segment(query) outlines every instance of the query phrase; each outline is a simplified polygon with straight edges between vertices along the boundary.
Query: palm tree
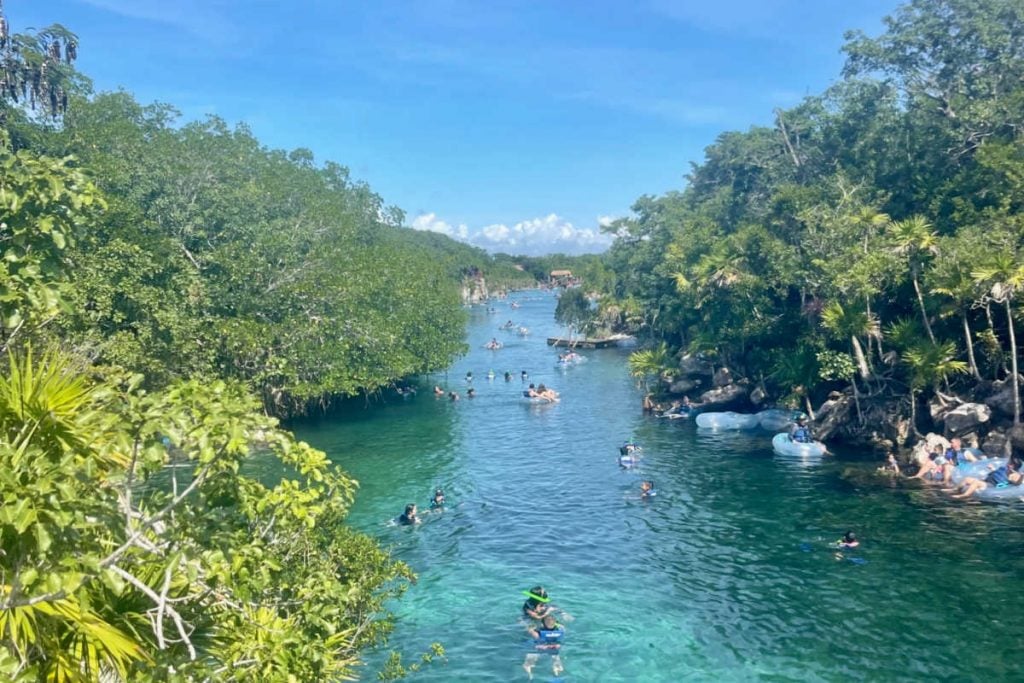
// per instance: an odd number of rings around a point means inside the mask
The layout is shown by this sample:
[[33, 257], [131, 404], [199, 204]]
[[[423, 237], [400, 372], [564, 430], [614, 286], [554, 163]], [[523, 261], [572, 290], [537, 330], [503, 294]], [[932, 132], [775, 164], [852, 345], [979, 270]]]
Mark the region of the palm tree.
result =
[[889, 222], [888, 231], [893, 250], [897, 253], [906, 256], [914, 289], [917, 297], [925, 329], [932, 343], [937, 343], [928, 319], [920, 284], [920, 276], [924, 266], [926, 255], [937, 255], [937, 234], [923, 216], [916, 215], [902, 221]]
[[860, 334], [869, 338], [880, 334], [878, 321], [865, 311], [845, 308], [841, 303], [835, 301], [830, 303], [822, 310], [821, 317], [822, 325], [837, 338], [849, 338], [858, 367], [861, 378], [867, 380], [871, 374], [867, 359], [859, 338]]
[[957, 349], [953, 341], [942, 344], [920, 343], [904, 351], [901, 358], [910, 370], [910, 388], [911, 424], [916, 437], [921, 437], [916, 426], [916, 393], [928, 385], [937, 393], [939, 382], [945, 382], [950, 375], [968, 372], [968, 366], [964, 361], [956, 359]]
[[652, 378], [659, 378], [671, 369], [669, 365], [670, 356], [666, 344], [662, 343], [659, 347], [635, 352], [630, 355], [628, 361], [631, 376], [641, 382], [645, 395], [650, 393], [649, 383]]
[[[54, 562], [61, 553], [78, 552], [83, 528], [103, 529], [110, 520], [98, 504], [87, 512], [94, 520], [78, 521], [70, 503], [90, 488], [109, 488], [110, 478], [122, 476], [129, 459], [111, 437], [111, 415], [102, 411], [107, 392], [90, 385], [63, 355], [49, 353], [36, 360], [30, 348], [18, 356], [11, 352], [9, 368], [0, 379], [0, 468], [14, 481], [24, 482], [25, 504], [11, 505], [8, 512], [13, 518], [0, 560], [0, 575], [5, 577], [0, 587], [0, 631], [8, 646], [6, 653], [17, 653], [20, 667], [37, 667], [41, 680], [75, 681], [98, 680], [115, 673], [126, 681], [131, 663], [148, 657], [131, 633], [105, 620], [90, 604], [101, 603], [96, 593]], [[43, 580], [48, 576], [67, 580], [59, 592]], [[125, 623], [144, 618], [141, 614], [121, 615]], [[34, 496], [48, 503], [30, 502]]]
[[948, 314], [959, 314], [962, 323], [966, 345], [970, 374], [980, 382], [981, 378], [975, 356], [972, 334], [967, 313], [969, 308], [978, 298], [978, 284], [968, 271], [964, 269], [961, 260], [951, 258], [939, 260], [931, 272], [932, 280], [931, 291], [951, 298]]
[[1016, 294], [1024, 285], [1024, 266], [1015, 252], [996, 251], [991, 255], [988, 263], [972, 272], [972, 276], [976, 282], [989, 286], [989, 293], [985, 296], [991, 300], [1004, 305], [1007, 315], [1009, 336], [1011, 348], [1011, 373], [1014, 392], [1014, 426], [1020, 425], [1020, 398], [1016, 340], [1013, 320], [1012, 301]]

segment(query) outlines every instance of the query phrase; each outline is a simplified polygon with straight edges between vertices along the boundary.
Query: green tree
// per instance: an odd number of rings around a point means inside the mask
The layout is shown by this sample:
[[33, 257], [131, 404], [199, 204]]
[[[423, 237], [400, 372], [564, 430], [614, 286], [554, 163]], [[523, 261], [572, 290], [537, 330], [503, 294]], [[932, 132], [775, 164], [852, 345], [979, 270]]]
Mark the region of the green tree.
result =
[[1013, 320], [1012, 301], [1024, 285], [1024, 265], [1016, 252], [994, 251], [989, 256], [987, 263], [981, 264], [971, 273], [975, 281], [988, 287], [987, 298], [1005, 307], [1010, 345], [1011, 375], [1014, 392], [1014, 425], [1020, 425], [1020, 394], [1015, 327]]
[[937, 254], [937, 234], [923, 216], [914, 216], [905, 220], [891, 222], [887, 228], [894, 252], [906, 256], [908, 261], [909, 271], [925, 329], [931, 342], [935, 344], [936, 340], [929, 321], [920, 285], [920, 277], [925, 265], [927, 256]]
[[594, 312], [590, 302], [581, 288], [569, 288], [560, 295], [554, 315], [555, 319], [559, 324], [570, 328], [570, 338], [578, 331], [583, 331], [594, 318]]

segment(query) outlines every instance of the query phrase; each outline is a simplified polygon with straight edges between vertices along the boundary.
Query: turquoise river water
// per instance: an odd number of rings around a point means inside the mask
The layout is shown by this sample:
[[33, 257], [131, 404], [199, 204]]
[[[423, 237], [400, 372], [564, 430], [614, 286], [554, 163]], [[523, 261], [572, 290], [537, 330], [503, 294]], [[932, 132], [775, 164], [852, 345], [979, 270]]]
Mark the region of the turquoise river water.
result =
[[[522, 663], [528, 647], [519, 617], [525, 589], [543, 583], [556, 604], [570, 614], [563, 649], [564, 681], [668, 681], [1024, 680], [1024, 507], [952, 502], [936, 491], [895, 486], [846, 475], [875, 466], [849, 452], [810, 466], [772, 456], [769, 432], [701, 434], [690, 421], [644, 417], [623, 349], [583, 351], [587, 362], [562, 370], [544, 337], [560, 332], [553, 320], [554, 296], [525, 291], [495, 305], [497, 313], [474, 307], [467, 335], [471, 350], [445, 374], [425, 378], [416, 398], [394, 397], [321, 420], [294, 425], [297, 435], [323, 450], [362, 483], [350, 523], [377, 538], [417, 572], [420, 580], [393, 606], [399, 621], [390, 646], [407, 654], [426, 651], [434, 640], [444, 645], [448, 658], [411, 677], [415, 681], [526, 681]], [[436, 486], [445, 489], [450, 507], [413, 528], [389, 523], [411, 501], [425, 509]], [[534, 382], [546, 382], [562, 393], [560, 404], [534, 406], [521, 399], [523, 369]], [[850, 527], [863, 539], [857, 562], [835, 558], [827, 546]], [[618, 445], [630, 437], [644, 446], [640, 470], [624, 471], [617, 466]], [[639, 497], [639, 482], [654, 479], [659, 495], [648, 503]], [[532, 330], [526, 338], [497, 328], [509, 318]], [[430, 394], [435, 383], [464, 395], [456, 403]], [[534, 670], [535, 680], [551, 681], [551, 660], [543, 657]], [[497, 352], [482, 348], [494, 336], [506, 345]], [[465, 399], [469, 370], [478, 397]]]

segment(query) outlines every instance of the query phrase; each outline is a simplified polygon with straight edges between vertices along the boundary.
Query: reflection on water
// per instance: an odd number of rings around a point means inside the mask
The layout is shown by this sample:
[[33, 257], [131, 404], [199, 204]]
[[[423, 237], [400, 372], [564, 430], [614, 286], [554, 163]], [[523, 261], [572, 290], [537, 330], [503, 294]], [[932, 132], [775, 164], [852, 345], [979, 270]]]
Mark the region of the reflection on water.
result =
[[[409, 654], [440, 640], [448, 651], [448, 663], [429, 667], [415, 681], [521, 681], [526, 642], [518, 617], [522, 590], [541, 583], [571, 615], [563, 655], [567, 681], [793, 680], [1020, 679], [1018, 626], [1024, 605], [1019, 588], [1024, 572], [1024, 526], [1019, 508], [951, 503], [932, 491], [861, 483], [841, 476], [844, 469], [870, 467], [856, 455], [809, 466], [773, 456], [768, 432], [698, 433], [690, 420], [663, 420], [642, 416], [639, 395], [627, 374], [624, 350], [582, 351], [588, 361], [565, 369], [543, 340], [560, 332], [551, 319], [555, 301], [547, 294], [523, 293], [519, 310], [499, 302], [496, 316], [472, 310], [468, 354], [445, 373], [424, 378], [417, 397], [349, 410], [344, 416], [297, 425], [297, 434], [322, 449], [362, 482], [351, 521], [389, 546], [419, 573], [420, 581], [394, 606], [401, 619], [391, 645]], [[450, 506], [415, 529], [387, 524], [410, 501], [425, 508], [435, 487], [444, 487]], [[522, 372], [561, 391], [562, 401], [551, 406], [523, 401]], [[828, 546], [850, 527], [863, 539], [859, 564], [835, 556]], [[629, 471], [617, 467], [617, 446], [630, 437], [644, 446], [641, 465]], [[654, 479], [659, 495], [649, 503], [639, 498], [639, 481]], [[430, 395], [434, 383], [464, 395], [456, 402]], [[509, 319], [532, 330], [527, 338], [497, 328]], [[497, 352], [481, 348], [494, 336], [505, 345]], [[551, 664], [542, 660], [534, 672], [546, 681]], [[470, 385], [478, 397], [464, 398]]]

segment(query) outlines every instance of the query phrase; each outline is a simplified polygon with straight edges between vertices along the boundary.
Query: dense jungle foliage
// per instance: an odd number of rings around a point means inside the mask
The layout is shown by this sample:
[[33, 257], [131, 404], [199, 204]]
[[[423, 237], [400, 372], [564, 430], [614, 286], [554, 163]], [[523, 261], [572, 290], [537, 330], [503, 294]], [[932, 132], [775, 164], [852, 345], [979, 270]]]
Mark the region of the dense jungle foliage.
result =
[[973, 381], [1017, 376], [1016, 326], [1024, 273], [1024, 5], [1016, 0], [912, 0], [886, 19], [886, 31], [876, 39], [855, 31], [846, 34], [844, 78], [824, 93], [776, 114], [773, 126], [720, 134], [681, 191], [636, 200], [632, 216], [609, 227], [618, 236], [607, 257], [614, 276], [605, 304], [630, 325], [677, 349], [704, 353], [765, 384], [772, 393], [794, 399], [852, 384], [866, 390], [934, 391], [965, 373]]
[[[464, 347], [459, 291], [466, 272], [487, 273], [498, 261], [481, 250], [404, 229], [402, 216], [336, 163], [316, 164], [310, 152], [268, 150], [246, 130], [213, 118], [180, 126], [173, 108], [139, 104], [127, 93], [93, 95], [71, 65], [78, 51], [76, 36], [60, 26], [14, 35], [0, 15], [0, 243], [4, 252], [0, 272], [0, 414], [0, 679], [12, 681], [317, 681], [350, 679], [360, 674], [360, 651], [384, 641], [391, 627], [384, 602], [404, 591], [413, 574], [373, 542], [343, 524], [358, 484], [330, 464], [324, 454], [296, 441], [266, 413], [294, 416], [328, 404], [336, 397], [377, 391], [406, 376], [446, 366]], [[254, 473], [253, 460], [292, 473], [279, 481], [264, 481]], [[395, 657], [381, 675], [396, 676], [409, 669]]]

